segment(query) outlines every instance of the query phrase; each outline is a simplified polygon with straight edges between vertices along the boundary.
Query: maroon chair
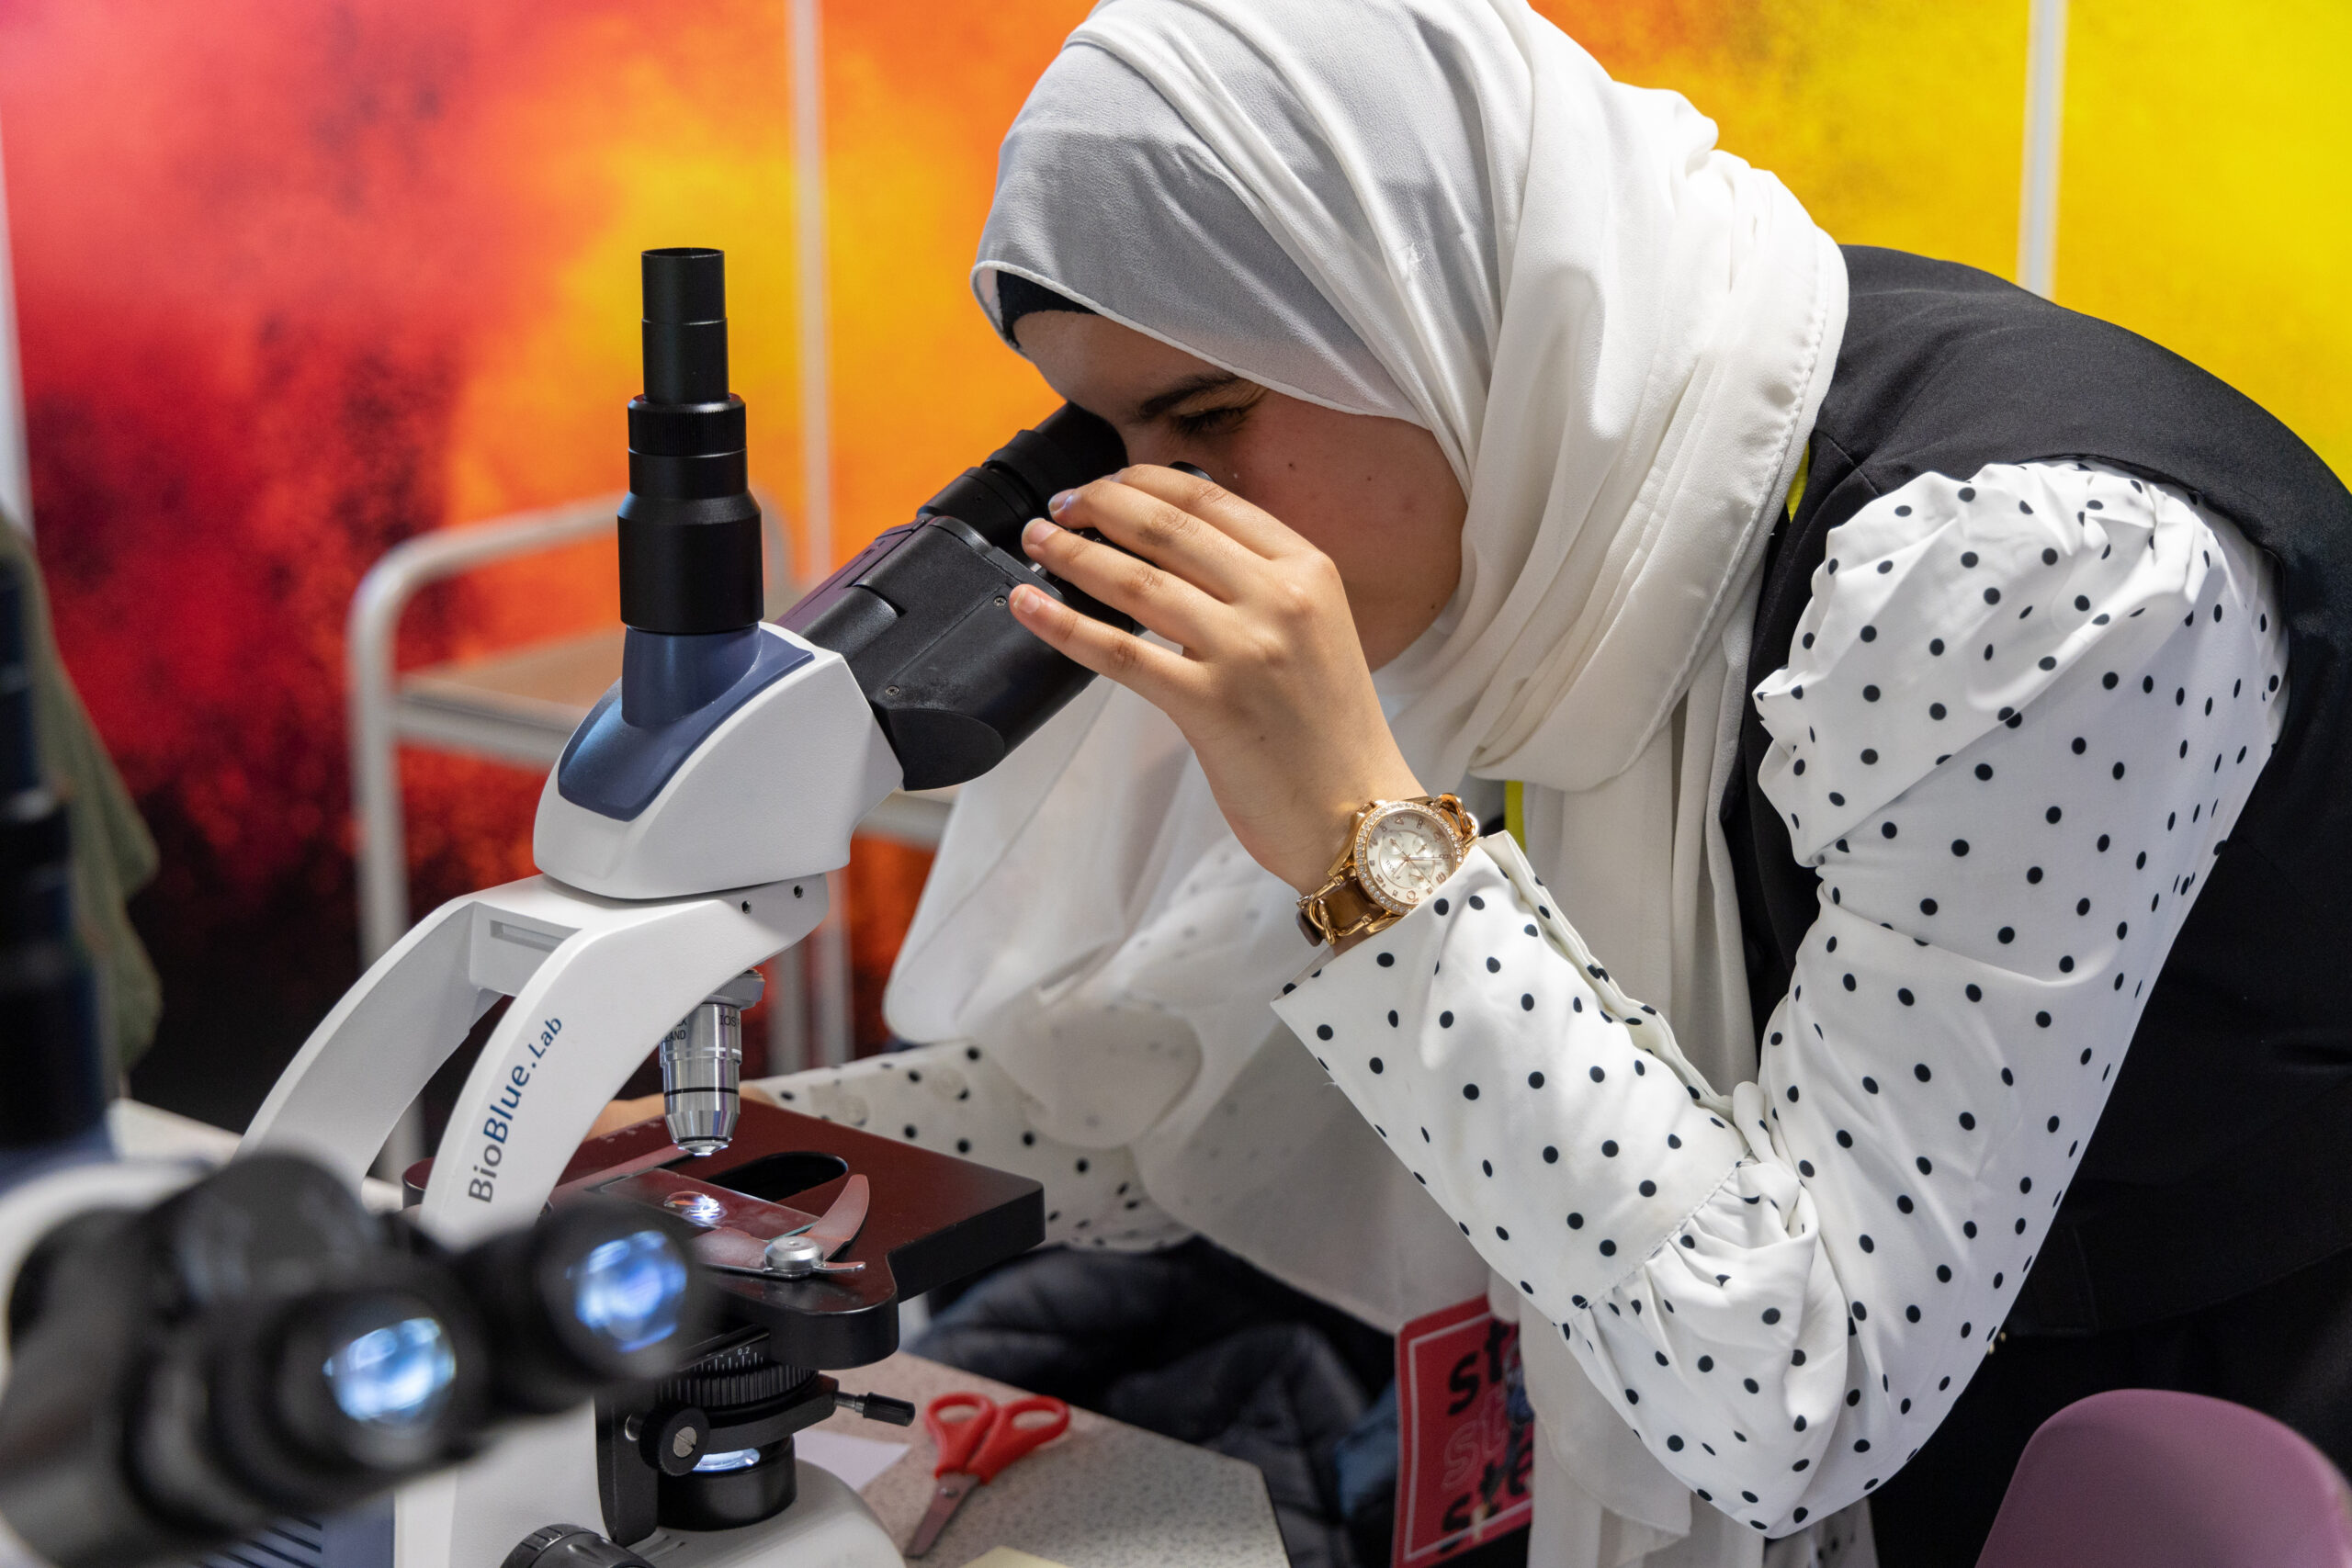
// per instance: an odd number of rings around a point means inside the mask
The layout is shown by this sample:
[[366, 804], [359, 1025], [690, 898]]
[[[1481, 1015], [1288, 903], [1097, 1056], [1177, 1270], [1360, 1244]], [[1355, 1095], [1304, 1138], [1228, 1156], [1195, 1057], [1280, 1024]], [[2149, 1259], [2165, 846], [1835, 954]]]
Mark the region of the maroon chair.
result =
[[2352, 1490], [2323, 1452], [2286, 1425], [2245, 1406], [2202, 1395], [2152, 1390], [2118, 1390], [2095, 1395], [2065, 1407], [2041, 1426], [2025, 1450], [1977, 1564], [1979, 1568], [2352, 1568]]

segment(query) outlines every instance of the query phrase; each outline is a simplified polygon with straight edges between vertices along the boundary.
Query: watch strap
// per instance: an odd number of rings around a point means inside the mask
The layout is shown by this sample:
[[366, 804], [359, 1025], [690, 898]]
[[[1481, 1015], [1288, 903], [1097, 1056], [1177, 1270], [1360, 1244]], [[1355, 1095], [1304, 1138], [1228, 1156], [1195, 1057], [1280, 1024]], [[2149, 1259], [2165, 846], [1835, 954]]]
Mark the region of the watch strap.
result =
[[1322, 887], [1298, 900], [1298, 919], [1302, 933], [1311, 945], [1318, 946], [1356, 935], [1379, 931], [1403, 917], [1375, 901], [1355, 878], [1351, 851], [1347, 863], [1336, 871]]

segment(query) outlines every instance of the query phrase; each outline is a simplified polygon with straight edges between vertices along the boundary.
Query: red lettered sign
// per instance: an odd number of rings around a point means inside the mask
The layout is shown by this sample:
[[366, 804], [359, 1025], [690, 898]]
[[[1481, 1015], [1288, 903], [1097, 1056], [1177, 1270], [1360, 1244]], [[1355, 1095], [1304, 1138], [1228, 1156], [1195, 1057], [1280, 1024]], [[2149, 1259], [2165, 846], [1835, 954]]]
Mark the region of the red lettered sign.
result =
[[1532, 1512], [1529, 1483], [1534, 1432], [1521, 1371], [1516, 1325], [1497, 1320], [1481, 1296], [1405, 1324], [1396, 1339], [1400, 1442], [1393, 1568], [1426, 1568], [1498, 1536], [1528, 1526]]

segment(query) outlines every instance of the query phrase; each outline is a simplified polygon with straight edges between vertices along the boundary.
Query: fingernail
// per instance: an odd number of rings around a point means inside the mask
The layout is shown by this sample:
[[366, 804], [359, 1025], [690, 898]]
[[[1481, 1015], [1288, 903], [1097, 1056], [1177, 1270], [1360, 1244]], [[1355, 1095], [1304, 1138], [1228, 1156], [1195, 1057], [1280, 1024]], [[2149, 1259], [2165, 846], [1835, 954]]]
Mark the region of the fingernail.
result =
[[1010, 604], [1012, 610], [1020, 615], [1033, 612], [1043, 597], [1036, 589], [1023, 585], [1015, 588], [1010, 596]]
[[1074, 489], [1062, 491], [1052, 497], [1047, 503], [1049, 513], [1057, 516], [1071, 503], [1077, 493]]
[[1022, 536], [1024, 547], [1035, 546], [1051, 536], [1055, 530], [1053, 525], [1041, 519], [1033, 519], [1024, 525]]

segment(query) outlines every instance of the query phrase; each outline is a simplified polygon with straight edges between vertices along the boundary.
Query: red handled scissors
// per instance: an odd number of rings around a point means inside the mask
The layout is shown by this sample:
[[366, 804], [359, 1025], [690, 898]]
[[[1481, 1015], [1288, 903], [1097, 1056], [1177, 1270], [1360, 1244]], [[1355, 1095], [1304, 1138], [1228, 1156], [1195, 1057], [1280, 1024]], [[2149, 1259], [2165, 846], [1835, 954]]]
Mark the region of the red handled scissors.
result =
[[1001, 1406], [978, 1393], [953, 1393], [932, 1400], [923, 1412], [923, 1422], [940, 1455], [933, 1472], [938, 1482], [932, 1503], [917, 1529], [906, 1555], [920, 1558], [928, 1552], [966, 1496], [978, 1485], [989, 1482], [1007, 1466], [1065, 1432], [1069, 1423], [1069, 1408], [1064, 1401], [1048, 1396], [1029, 1396]]

